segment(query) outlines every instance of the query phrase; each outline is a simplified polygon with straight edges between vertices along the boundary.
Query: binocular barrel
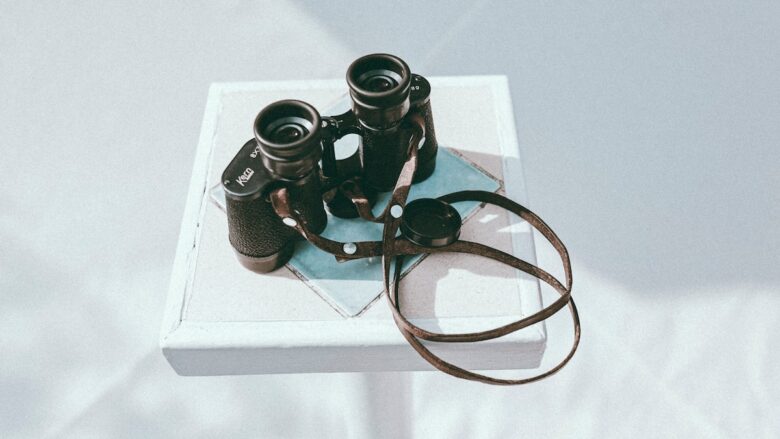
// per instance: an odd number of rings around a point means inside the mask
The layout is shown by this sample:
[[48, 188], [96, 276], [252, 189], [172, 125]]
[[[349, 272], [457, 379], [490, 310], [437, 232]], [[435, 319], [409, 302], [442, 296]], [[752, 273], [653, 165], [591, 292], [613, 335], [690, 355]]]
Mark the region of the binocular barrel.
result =
[[225, 191], [230, 241], [242, 265], [251, 270], [262, 273], [272, 271], [282, 266], [292, 257], [294, 241], [300, 237], [293, 228], [287, 227], [276, 214], [268, 198], [269, 191], [282, 185], [288, 188], [294, 208], [299, 211], [310, 227], [318, 233], [323, 231], [327, 223], [327, 216], [321, 199], [321, 184], [318, 162], [322, 154], [320, 143], [321, 118], [318, 112], [310, 105], [300, 101], [287, 100], [270, 104], [258, 114], [254, 124], [255, 138], [246, 143], [223, 173], [222, 182]]
[[418, 111], [422, 113], [426, 122], [426, 143], [420, 153], [420, 171], [416, 175], [416, 181], [422, 181], [432, 173], [435, 166], [436, 145], [429, 99], [430, 93], [430, 84], [421, 76], [412, 74], [407, 64], [396, 56], [385, 54], [372, 54], [359, 58], [350, 65], [347, 72], [347, 78], [352, 104], [352, 110], [360, 124], [362, 132], [360, 150], [362, 163], [364, 170], [363, 180], [368, 188], [382, 192], [392, 189], [406, 157], [409, 137], [408, 128], [403, 126], [403, 121], [411, 111]]

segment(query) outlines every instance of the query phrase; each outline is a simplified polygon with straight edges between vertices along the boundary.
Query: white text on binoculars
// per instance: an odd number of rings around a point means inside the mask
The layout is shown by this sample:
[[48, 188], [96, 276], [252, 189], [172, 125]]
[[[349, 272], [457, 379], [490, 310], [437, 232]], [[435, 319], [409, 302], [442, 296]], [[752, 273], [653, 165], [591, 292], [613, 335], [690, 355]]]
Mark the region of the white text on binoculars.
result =
[[246, 183], [250, 180], [254, 173], [254, 170], [250, 168], [246, 168], [246, 169], [243, 174], [239, 176], [236, 180], [237, 183], [243, 187], [244, 187]]

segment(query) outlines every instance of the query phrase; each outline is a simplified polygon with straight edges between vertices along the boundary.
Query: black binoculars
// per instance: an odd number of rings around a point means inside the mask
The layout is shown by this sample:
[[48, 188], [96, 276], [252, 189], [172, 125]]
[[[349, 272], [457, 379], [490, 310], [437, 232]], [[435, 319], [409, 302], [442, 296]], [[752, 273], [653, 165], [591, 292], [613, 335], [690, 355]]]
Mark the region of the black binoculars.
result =
[[[549, 226], [530, 210], [498, 193], [476, 190], [463, 190], [432, 198], [419, 198], [407, 203], [411, 185], [427, 178], [434, 172], [438, 150], [430, 107], [430, 84], [421, 76], [411, 74], [405, 62], [393, 55], [375, 54], [362, 57], [351, 64], [347, 72], [352, 110], [337, 116], [323, 117], [308, 103], [290, 100], [276, 102], [262, 109], [254, 123], [254, 137], [244, 145], [222, 174], [222, 182], [226, 197], [230, 241], [241, 263], [252, 271], [263, 273], [278, 269], [292, 257], [295, 240], [304, 238], [318, 248], [342, 260], [381, 256], [385, 295], [397, 326], [412, 348], [434, 367], [456, 377], [493, 384], [523, 384], [543, 379], [561, 369], [572, 357], [579, 343], [580, 329], [578, 313], [571, 297], [571, 266], [567, 249]], [[450, 334], [433, 332], [417, 326], [403, 315], [398, 301], [404, 256], [448, 252], [473, 254], [505, 264], [539, 279], [554, 288], [561, 297], [541, 310], [499, 327], [479, 332]], [[512, 379], [494, 378], [466, 370], [446, 361], [429, 350], [420, 340], [461, 343], [484, 341], [518, 331], [553, 315], [565, 306], [569, 308], [574, 324], [574, 341], [568, 355], [554, 367], [530, 378]], [[563, 283], [542, 269], [507, 253], [479, 243], [459, 239], [462, 217], [451, 204], [465, 201], [493, 204], [522, 218], [550, 242], [561, 258], [565, 279]], [[348, 218], [358, 217], [383, 224], [382, 241], [340, 242], [321, 236], [327, 224], [326, 206], [333, 216]], [[334, 142], [348, 134], [357, 134], [361, 138], [358, 150], [350, 157], [336, 161]], [[391, 191], [390, 199], [380, 216], [370, 211], [378, 192]]]
[[[419, 142], [413, 182], [423, 181], [434, 172], [438, 147], [435, 136], [430, 104], [430, 84], [423, 76], [412, 74], [406, 63], [395, 55], [373, 54], [359, 58], [349, 66], [346, 77], [351, 99], [351, 110], [339, 115], [322, 117], [314, 107], [302, 101], [286, 100], [275, 102], [262, 109], [254, 121], [254, 138], [246, 142], [222, 174], [222, 184], [225, 192], [230, 242], [241, 264], [255, 272], [266, 273], [283, 266], [293, 255], [294, 241], [302, 237], [275, 212], [269, 197], [270, 192], [283, 187], [287, 189], [292, 207], [314, 233], [321, 233], [327, 225], [326, 205], [330, 214], [344, 218], [355, 218], [359, 215], [345, 187], [358, 188], [370, 203], [375, 202], [377, 193], [393, 190], [407, 156], [415, 127], [413, 121], [424, 124], [424, 138]], [[347, 134], [357, 134], [360, 138], [359, 149], [351, 156], [340, 160], [336, 159], [334, 143]]]

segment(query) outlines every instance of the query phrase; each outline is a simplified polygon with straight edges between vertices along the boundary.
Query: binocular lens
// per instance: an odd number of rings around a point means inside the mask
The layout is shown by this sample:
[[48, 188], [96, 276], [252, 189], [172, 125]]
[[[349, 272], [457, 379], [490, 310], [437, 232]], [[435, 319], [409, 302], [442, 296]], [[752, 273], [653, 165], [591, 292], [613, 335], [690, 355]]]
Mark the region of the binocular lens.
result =
[[384, 92], [396, 87], [397, 87], [402, 80], [401, 76], [397, 73], [389, 70], [378, 69], [369, 71], [361, 75], [357, 80], [358, 85], [365, 90], [372, 92]]
[[294, 117], [288, 117], [279, 119], [271, 123], [267, 128], [266, 137], [271, 141], [278, 144], [285, 144], [294, 143], [308, 134], [311, 127], [311, 122], [305, 119]]

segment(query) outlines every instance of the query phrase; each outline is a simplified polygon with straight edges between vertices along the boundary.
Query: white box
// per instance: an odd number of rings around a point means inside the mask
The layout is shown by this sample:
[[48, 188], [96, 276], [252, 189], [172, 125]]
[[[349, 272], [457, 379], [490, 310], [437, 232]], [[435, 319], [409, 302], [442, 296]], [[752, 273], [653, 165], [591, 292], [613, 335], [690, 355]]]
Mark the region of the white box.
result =
[[[343, 80], [213, 84], [210, 90], [178, 245], [161, 336], [161, 345], [164, 355], [179, 375], [194, 375], [423, 370], [433, 369], [403, 340], [382, 297], [359, 316], [346, 319], [285, 267], [267, 275], [259, 275], [242, 268], [234, 257], [227, 236], [227, 223], [223, 213], [209, 198], [207, 190], [217, 184], [224, 167], [252, 133], [252, 121], [262, 107], [275, 100], [292, 98], [304, 100], [323, 110], [344, 96], [347, 87]], [[449, 254], [428, 257], [403, 280], [401, 305], [405, 313], [420, 326], [452, 332], [485, 330], [533, 313], [541, 308], [539, 285], [536, 279], [477, 256]], [[432, 77], [432, 106], [439, 145], [452, 148], [503, 181], [508, 196], [523, 204], [525, 191], [507, 82], [504, 76]], [[543, 322], [499, 339], [470, 344], [426, 343], [445, 358], [463, 367], [483, 370], [537, 368], [545, 350], [546, 334]], [[527, 224], [494, 207], [486, 206], [464, 224], [461, 239], [481, 242], [505, 250], [532, 263], [536, 262], [532, 231]]]

